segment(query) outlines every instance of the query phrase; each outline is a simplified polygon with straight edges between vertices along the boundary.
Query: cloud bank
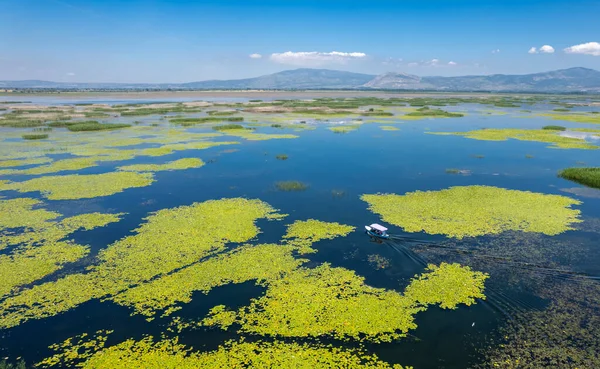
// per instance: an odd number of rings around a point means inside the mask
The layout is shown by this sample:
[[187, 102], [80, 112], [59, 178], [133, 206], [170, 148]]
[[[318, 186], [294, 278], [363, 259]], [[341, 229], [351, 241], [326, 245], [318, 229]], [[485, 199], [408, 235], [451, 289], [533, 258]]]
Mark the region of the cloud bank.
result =
[[344, 64], [350, 61], [363, 59], [367, 57], [367, 54], [360, 52], [339, 52], [335, 51], [329, 52], [318, 52], [314, 51], [310, 52], [296, 52], [289, 51], [282, 53], [274, 53], [270, 55], [270, 60], [277, 63], [284, 64], [302, 66], [313, 66], [327, 64]]
[[262, 58], [262, 55], [257, 53], [252, 53], [254, 54], [250, 54], [249, 57], [253, 59], [258, 59]]
[[582, 44], [576, 45], [564, 49], [565, 53], [576, 54], [580, 54], [596, 56], [600, 56], [600, 43], [596, 42], [590, 42]]
[[544, 45], [539, 48], [539, 49], [535, 47], [531, 47], [528, 52], [530, 54], [534, 54], [543, 53], [550, 54], [555, 52], [555, 50], [552, 46], [548, 45]]

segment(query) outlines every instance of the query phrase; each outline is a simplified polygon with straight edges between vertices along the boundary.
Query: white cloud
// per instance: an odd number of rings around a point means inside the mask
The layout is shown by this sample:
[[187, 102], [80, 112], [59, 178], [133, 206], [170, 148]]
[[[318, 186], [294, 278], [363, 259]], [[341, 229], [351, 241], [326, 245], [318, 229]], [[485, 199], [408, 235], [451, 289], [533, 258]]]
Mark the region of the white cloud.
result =
[[439, 63], [439, 59], [432, 59], [429, 63], [430, 65], [434, 65], [434, 66], [438, 64]]
[[582, 44], [576, 45], [564, 49], [565, 53], [578, 54], [582, 54], [596, 56], [600, 56], [600, 43], [596, 42], [590, 42]]
[[544, 45], [538, 50], [542, 53], [554, 53], [555, 51], [555, 50], [552, 46], [548, 45]]
[[250, 54], [249, 57], [253, 59], [258, 59], [262, 58], [262, 55], [257, 53], [252, 53], [254, 54]]
[[457, 63], [453, 61], [449, 61], [448, 64], [448, 65], [452, 66], [456, 66], [457, 64]]
[[490, 52], [493, 54], [495, 54], [500, 53], [500, 49], [495, 49]]
[[71, 72], [70, 72], [65, 75], [69, 76], [75, 76], [75, 73]]
[[350, 61], [363, 59], [367, 57], [366, 53], [358, 52], [339, 52], [335, 51], [329, 52], [295, 52], [290, 51], [282, 53], [274, 53], [270, 55], [270, 60], [277, 63], [303, 66], [308, 65], [319, 65], [335, 63], [336, 64], [344, 64]]
[[530, 54], [534, 54], [538, 53], [537, 48], [535, 47], [531, 47], [528, 52]]

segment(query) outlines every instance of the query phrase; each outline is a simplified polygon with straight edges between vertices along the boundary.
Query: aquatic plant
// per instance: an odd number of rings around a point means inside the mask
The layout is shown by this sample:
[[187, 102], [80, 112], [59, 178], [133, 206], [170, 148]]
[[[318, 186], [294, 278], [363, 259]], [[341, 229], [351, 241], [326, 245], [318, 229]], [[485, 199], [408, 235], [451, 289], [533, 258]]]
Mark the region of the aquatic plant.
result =
[[170, 171], [173, 170], [181, 170], [193, 168], [198, 168], [204, 166], [205, 164], [201, 159], [195, 158], [185, 158], [162, 164], [137, 164], [125, 166], [118, 167], [117, 169], [122, 171], [145, 172]]
[[308, 189], [309, 185], [299, 181], [280, 181], [275, 183], [275, 186], [277, 190], [289, 192], [292, 191], [304, 191]]
[[276, 154], [276, 159], [279, 160], [286, 160], [288, 159], [288, 155], [286, 154], [278, 154], [277, 156]]
[[51, 224], [50, 221], [60, 217], [60, 213], [49, 211], [38, 207], [42, 204], [41, 200], [29, 198], [15, 198], [17, 199], [0, 200], [0, 230], [5, 229], [26, 227], [32, 229], [39, 229], [44, 228]]
[[400, 129], [396, 127], [392, 126], [381, 126], [379, 127], [381, 130], [388, 131], [399, 131]]
[[589, 167], [587, 168], [568, 168], [560, 171], [558, 174], [559, 177], [593, 188], [600, 188], [600, 168], [596, 167]]
[[445, 170], [446, 173], [451, 174], [458, 174], [462, 171], [461, 170], [453, 168], [449, 168]]
[[[300, 268], [278, 280], [271, 282], [264, 296], [252, 300], [251, 304], [234, 312], [219, 308], [213, 309], [210, 316], [203, 321], [207, 325], [223, 325], [224, 330], [233, 321], [241, 326], [240, 331], [255, 334], [285, 337], [331, 336], [340, 339], [366, 340], [376, 342], [388, 342], [405, 336], [408, 330], [416, 328], [414, 321], [415, 314], [426, 309], [428, 304], [439, 304], [446, 308], [455, 308], [457, 303], [463, 302], [469, 304], [481, 296], [486, 274], [472, 272], [467, 268], [460, 271], [460, 266], [440, 266], [439, 276], [435, 274], [436, 269], [432, 266], [425, 276], [412, 280], [405, 295], [392, 291], [371, 287], [364, 284], [364, 278], [358, 276], [352, 271], [341, 268], [333, 268], [327, 263], [311, 269]], [[428, 300], [419, 301], [422, 295], [413, 291], [425, 290], [432, 294]], [[236, 314], [237, 318], [232, 320], [232, 313]]]
[[0, 191], [9, 190], [13, 190], [21, 192], [40, 192], [49, 199], [54, 200], [80, 199], [107, 196], [117, 193], [129, 188], [144, 187], [150, 185], [154, 180], [151, 173], [122, 172], [109, 172], [109, 173], [90, 175], [79, 175], [49, 176], [36, 178], [21, 182], [10, 182], [0, 186]]
[[372, 254], [368, 255], [367, 260], [372, 267], [376, 269], [385, 269], [389, 267], [390, 265], [390, 260], [378, 254]]
[[242, 117], [229, 117], [225, 116], [221, 117], [217, 116], [208, 116], [210, 117], [190, 118], [182, 118], [170, 119], [169, 121], [172, 123], [181, 125], [186, 126], [197, 124], [207, 123], [212, 122], [220, 122], [224, 121], [231, 122], [241, 122], [245, 119]]
[[[133, 286], [195, 263], [200, 259], [223, 250], [227, 242], [245, 243], [258, 235], [259, 231], [254, 222], [259, 219], [280, 219], [282, 216], [266, 203], [256, 200], [235, 198], [231, 199], [212, 200], [187, 206], [161, 210], [151, 215], [141, 227], [136, 230], [136, 234], [125, 238], [102, 250], [97, 257], [97, 265], [90, 267], [85, 274], [69, 274], [57, 280], [36, 285], [0, 302], [0, 327], [12, 327], [30, 319], [39, 319], [64, 312], [92, 299], [116, 295]], [[261, 268], [254, 268], [258, 273]]]
[[341, 236], [346, 236], [351, 232], [355, 230], [355, 227], [334, 222], [325, 222], [313, 219], [309, 219], [305, 221], [299, 220], [288, 226], [286, 234], [283, 237], [284, 240], [288, 239], [305, 240], [310, 241], [311, 244], [324, 239], [332, 239]]
[[50, 136], [47, 134], [23, 134], [22, 137], [25, 140], [35, 140], [46, 139]]
[[139, 341], [130, 339], [95, 354], [82, 364], [83, 369], [109, 368], [113, 369], [148, 368], [160, 363], [160, 367], [166, 369], [229, 368], [239, 368], [246, 367], [250, 368], [315, 369], [336, 368], [359, 369], [412, 369], [398, 364], [391, 365], [381, 361], [375, 356], [358, 349], [337, 348], [326, 345], [275, 341], [271, 342], [246, 342], [242, 340], [238, 342], [229, 341], [216, 350], [203, 353], [197, 353], [173, 340], [165, 340], [154, 342], [153, 337], [146, 337]]
[[47, 358], [36, 364], [36, 367], [48, 368], [57, 366], [66, 367], [81, 367], [81, 362], [91, 357], [100, 350], [105, 347], [108, 336], [115, 331], [110, 330], [100, 330], [91, 335], [86, 333], [73, 337], [69, 338], [62, 342], [49, 346], [49, 348], [57, 353]]
[[542, 129], [547, 130], [561, 131], [565, 131], [566, 129], [566, 127], [555, 125], [548, 125], [543, 127], [542, 128]]
[[235, 130], [244, 129], [244, 127], [240, 125], [236, 124], [227, 124], [223, 125], [220, 125], [211, 127], [215, 130], [220, 131], [231, 130]]
[[539, 116], [547, 117], [556, 120], [560, 120], [579, 123], [585, 123], [600, 124], [600, 116], [586, 114], [584, 113], [570, 113], [566, 114], [564, 113], [560, 114], [556, 113], [554, 114], [539, 114]]
[[292, 254], [296, 247], [271, 244], [262, 244], [258, 245], [246, 245], [235, 249], [229, 252], [186, 267], [178, 271], [127, 290], [113, 297], [114, 302], [121, 305], [133, 307], [136, 313], [152, 317], [159, 311], [164, 310], [163, 316], [169, 315], [176, 311], [176, 303], [190, 303], [193, 292], [198, 291], [207, 293], [216, 287], [227, 284], [254, 281], [258, 284], [264, 285], [268, 281], [275, 280], [297, 268], [307, 260], [294, 258]]
[[514, 139], [524, 141], [530, 141], [550, 143], [550, 148], [575, 149], [598, 149], [600, 147], [586, 142], [585, 139], [562, 136], [553, 130], [537, 130], [515, 129], [482, 129], [465, 132], [425, 132], [429, 134], [444, 135], [456, 135], [478, 140], [497, 141], [504, 141], [508, 139]]
[[479, 236], [487, 234], [496, 234], [509, 230], [516, 230], [554, 235], [573, 229], [572, 224], [581, 222], [578, 217], [581, 211], [572, 209], [571, 205], [579, 205], [579, 201], [563, 196], [520, 191], [487, 186], [461, 186], [438, 191], [416, 191], [404, 195], [386, 194], [362, 195], [361, 199], [369, 204], [369, 209], [382, 217], [384, 221], [401, 227], [408, 232], [418, 232], [423, 231], [430, 234], [441, 234], [460, 239], [467, 236]]
[[[457, 264], [442, 263], [438, 266], [429, 264], [425, 273], [416, 276], [405, 290], [404, 295], [412, 300], [424, 305], [438, 305], [444, 309], [455, 309], [460, 303], [469, 306], [475, 303], [475, 299], [485, 299], [483, 292], [485, 280], [489, 277], [487, 274], [476, 271], [472, 271], [470, 267]], [[460, 286], [463, 288], [456, 288]]]
[[4, 160], [0, 161], [0, 168], [4, 168], [24, 166], [33, 165], [45, 164], [51, 162], [52, 159], [45, 157], [37, 157], [39, 158], [22, 159], [8, 160]]
[[91, 121], [87, 122], [78, 122], [75, 124], [65, 126], [70, 131], [76, 132], [91, 131], [95, 131], [112, 130], [126, 128], [131, 127], [131, 124], [115, 123], [99, 123], [95, 121]]

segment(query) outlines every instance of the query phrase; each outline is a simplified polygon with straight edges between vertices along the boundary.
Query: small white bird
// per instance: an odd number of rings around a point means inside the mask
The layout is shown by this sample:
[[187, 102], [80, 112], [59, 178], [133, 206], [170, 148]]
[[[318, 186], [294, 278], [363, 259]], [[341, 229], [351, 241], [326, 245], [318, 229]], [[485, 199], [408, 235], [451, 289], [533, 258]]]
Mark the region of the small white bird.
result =
[[475, 324], [475, 323], [474, 321], [472, 324], [472, 328]]

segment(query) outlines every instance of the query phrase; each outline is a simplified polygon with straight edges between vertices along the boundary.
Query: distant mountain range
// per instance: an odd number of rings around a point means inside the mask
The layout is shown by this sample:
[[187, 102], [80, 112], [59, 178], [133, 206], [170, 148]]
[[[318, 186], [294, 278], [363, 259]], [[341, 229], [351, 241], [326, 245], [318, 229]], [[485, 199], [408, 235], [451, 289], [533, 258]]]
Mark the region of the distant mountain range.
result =
[[402, 73], [387, 73], [380, 75], [373, 75], [323, 69], [299, 69], [285, 71], [253, 78], [233, 80], [211, 80], [195, 82], [170, 84], [120, 83], [67, 83], [36, 80], [10, 81], [0, 81], [0, 88], [37, 89], [88, 90], [166, 89], [189, 90], [243, 90], [247, 89], [286, 90], [335, 89], [355, 89], [368, 90], [372, 89], [395, 90], [467, 91], [503, 91], [526, 92], [600, 92], [600, 72], [592, 69], [578, 67], [547, 72], [522, 75], [505, 75], [501, 74], [491, 75], [447, 77], [423, 77]]

